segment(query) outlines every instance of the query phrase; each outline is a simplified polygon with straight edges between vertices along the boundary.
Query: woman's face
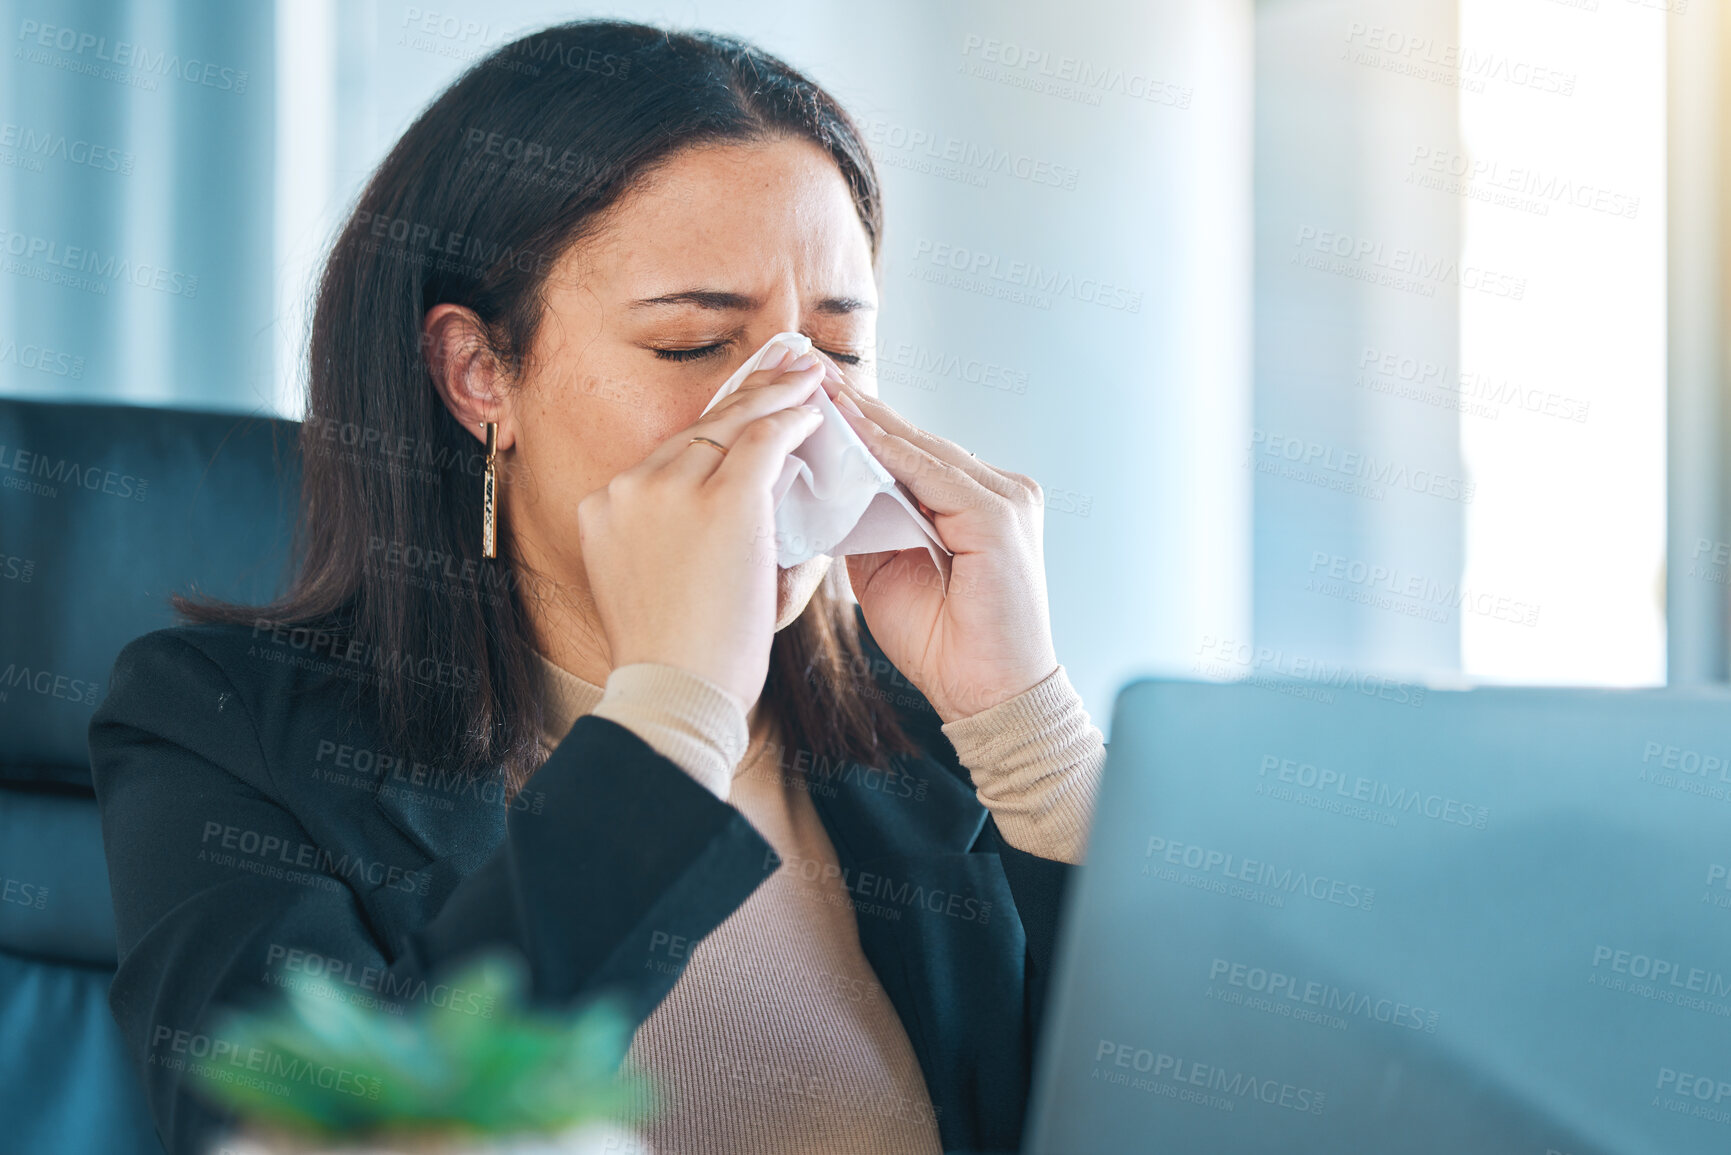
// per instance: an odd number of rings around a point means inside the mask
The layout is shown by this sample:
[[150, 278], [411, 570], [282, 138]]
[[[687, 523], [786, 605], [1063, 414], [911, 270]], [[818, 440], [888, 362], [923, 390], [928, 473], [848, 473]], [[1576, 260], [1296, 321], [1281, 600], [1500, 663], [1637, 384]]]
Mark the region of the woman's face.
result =
[[[851, 382], [876, 395], [871, 378], [877, 295], [867, 235], [838, 166], [819, 146], [799, 138], [771, 142], [697, 147], [678, 152], [601, 218], [601, 228], [573, 247], [555, 267], [545, 287], [545, 312], [519, 388], [511, 392], [500, 445], [510, 456], [500, 495], [502, 515], [525, 556], [556, 581], [583, 580], [575, 515], [579, 501], [693, 422], [722, 383], [743, 360], [779, 331], [801, 331], [838, 363]], [[797, 618], [827, 570], [830, 559], [822, 556], [778, 573], [778, 630]]]

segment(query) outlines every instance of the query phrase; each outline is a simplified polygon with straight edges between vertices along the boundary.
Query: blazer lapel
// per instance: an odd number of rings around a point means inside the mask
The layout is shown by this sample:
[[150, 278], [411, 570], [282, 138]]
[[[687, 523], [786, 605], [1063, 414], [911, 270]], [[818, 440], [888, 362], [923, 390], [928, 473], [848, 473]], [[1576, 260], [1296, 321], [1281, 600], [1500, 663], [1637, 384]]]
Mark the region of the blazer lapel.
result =
[[970, 786], [928, 756], [896, 755], [887, 767], [868, 767], [856, 762], [823, 764], [806, 771], [812, 800], [840, 857], [867, 860], [889, 854], [963, 853], [971, 848], [989, 816]]

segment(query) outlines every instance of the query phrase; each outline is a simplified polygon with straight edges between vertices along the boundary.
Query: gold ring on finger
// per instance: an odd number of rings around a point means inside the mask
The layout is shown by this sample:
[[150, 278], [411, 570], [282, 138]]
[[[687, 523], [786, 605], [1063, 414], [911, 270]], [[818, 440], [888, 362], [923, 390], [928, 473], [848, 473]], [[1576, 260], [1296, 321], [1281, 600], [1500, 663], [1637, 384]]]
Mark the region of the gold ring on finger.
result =
[[713, 447], [720, 451], [723, 455], [727, 454], [729, 448], [714, 440], [701, 436], [695, 436], [689, 439], [689, 443], [702, 443]]

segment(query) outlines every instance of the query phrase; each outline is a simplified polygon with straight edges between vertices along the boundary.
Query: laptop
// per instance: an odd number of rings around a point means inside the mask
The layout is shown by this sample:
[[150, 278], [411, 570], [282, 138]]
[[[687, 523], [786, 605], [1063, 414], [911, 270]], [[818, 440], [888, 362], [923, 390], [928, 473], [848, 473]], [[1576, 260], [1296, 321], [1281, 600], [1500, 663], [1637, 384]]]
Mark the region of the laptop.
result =
[[1716, 691], [1519, 689], [1319, 694], [1309, 683], [1205, 683], [1144, 679], [1120, 692], [1091, 842], [1066, 910], [1025, 1135], [1026, 1155], [1471, 1153], [1477, 1155], [1717, 1155], [1731, 1150], [1731, 694]]

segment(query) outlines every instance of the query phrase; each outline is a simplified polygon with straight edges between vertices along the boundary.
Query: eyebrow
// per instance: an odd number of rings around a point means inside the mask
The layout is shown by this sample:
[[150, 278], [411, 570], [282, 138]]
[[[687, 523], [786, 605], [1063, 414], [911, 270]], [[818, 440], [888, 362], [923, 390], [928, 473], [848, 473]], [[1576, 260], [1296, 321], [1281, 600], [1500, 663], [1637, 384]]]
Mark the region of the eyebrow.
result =
[[[633, 301], [631, 308], [677, 306], [689, 306], [718, 311], [746, 311], [758, 307], [760, 301], [744, 294], [719, 290], [693, 289]], [[815, 312], [832, 315], [844, 315], [857, 312], [876, 310], [872, 303], [863, 299], [844, 296], [833, 296], [820, 299], [814, 306]]]

